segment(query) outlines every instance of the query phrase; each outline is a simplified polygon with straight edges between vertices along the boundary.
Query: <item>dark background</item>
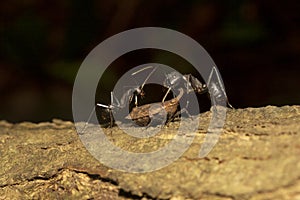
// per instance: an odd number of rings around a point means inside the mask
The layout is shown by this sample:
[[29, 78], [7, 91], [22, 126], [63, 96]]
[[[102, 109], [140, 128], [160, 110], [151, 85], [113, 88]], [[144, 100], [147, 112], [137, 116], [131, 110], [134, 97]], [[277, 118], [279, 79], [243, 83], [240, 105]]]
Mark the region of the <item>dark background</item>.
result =
[[[58, 118], [72, 120], [71, 99], [73, 82], [82, 61], [93, 48], [107, 38], [122, 31], [133, 28], [149, 26], [165, 27], [179, 31], [193, 38], [205, 48], [214, 60], [222, 75], [230, 102], [237, 108], [273, 105], [291, 105], [300, 103], [299, 79], [300, 35], [300, 1], [248, 1], [244, 0], [210, 1], [193, 0], [187, 1], [174, 0], [156, 1], [142, 1], [138, 0], [122, 1], [86, 1], [82, 0], [64, 1], [57, 0], [49, 1], [32, 0], [24, 1], [12, 0], [0, 2], [0, 53], [0, 118], [13, 122], [24, 121], [43, 121]], [[122, 67], [151, 62], [159, 62], [169, 64], [181, 63], [175, 55], [164, 54], [163, 52], [141, 51], [123, 57], [114, 62], [103, 79], [103, 98], [109, 98], [109, 91], [112, 86], [112, 80], [120, 75]]]

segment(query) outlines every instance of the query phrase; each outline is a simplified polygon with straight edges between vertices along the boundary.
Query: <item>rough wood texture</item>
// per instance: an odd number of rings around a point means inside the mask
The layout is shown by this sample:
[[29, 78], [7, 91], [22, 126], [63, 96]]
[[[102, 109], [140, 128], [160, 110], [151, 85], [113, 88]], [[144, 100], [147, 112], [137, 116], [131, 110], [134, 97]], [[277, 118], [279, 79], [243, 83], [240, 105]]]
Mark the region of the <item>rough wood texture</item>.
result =
[[[205, 135], [210, 118], [210, 111], [201, 115], [201, 123], [195, 139], [188, 151], [177, 161], [165, 168], [154, 172], [142, 174], [133, 174], [116, 171], [105, 167], [91, 156], [81, 143], [72, 123], [55, 120], [51, 123], [43, 123], [35, 124], [27, 122], [16, 124], [11, 124], [4, 121], [0, 121], [0, 199], [141, 199], [159, 198], [164, 199], [216, 199], [220, 200], [239, 199], [300, 199], [300, 106], [291, 106], [277, 107], [269, 106], [262, 108], [252, 108], [232, 110], [227, 111], [227, 118], [223, 133], [213, 151], [204, 159], [197, 158], [198, 152]], [[170, 140], [179, 122], [171, 122], [155, 137], [147, 140], [129, 137], [117, 128], [107, 129], [108, 135], [116, 145], [129, 150], [138, 152], [155, 150]]]

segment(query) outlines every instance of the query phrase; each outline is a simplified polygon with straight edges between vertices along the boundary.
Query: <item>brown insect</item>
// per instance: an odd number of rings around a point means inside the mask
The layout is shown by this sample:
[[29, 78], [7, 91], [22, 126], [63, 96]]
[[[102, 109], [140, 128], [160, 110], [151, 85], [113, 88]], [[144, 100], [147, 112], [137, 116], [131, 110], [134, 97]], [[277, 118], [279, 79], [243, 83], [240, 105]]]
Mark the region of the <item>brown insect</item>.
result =
[[133, 120], [137, 125], [142, 126], [147, 126], [153, 118], [154, 117], [157, 119], [161, 119], [164, 117], [160, 115], [162, 115], [167, 114], [167, 118], [166, 123], [167, 123], [172, 120], [177, 116], [178, 110], [179, 102], [183, 95], [184, 95], [184, 91], [183, 88], [179, 88], [179, 94], [174, 98], [170, 100], [166, 101], [163, 100], [162, 102], [147, 104], [141, 106], [135, 107], [132, 110], [132, 111], [124, 118]]

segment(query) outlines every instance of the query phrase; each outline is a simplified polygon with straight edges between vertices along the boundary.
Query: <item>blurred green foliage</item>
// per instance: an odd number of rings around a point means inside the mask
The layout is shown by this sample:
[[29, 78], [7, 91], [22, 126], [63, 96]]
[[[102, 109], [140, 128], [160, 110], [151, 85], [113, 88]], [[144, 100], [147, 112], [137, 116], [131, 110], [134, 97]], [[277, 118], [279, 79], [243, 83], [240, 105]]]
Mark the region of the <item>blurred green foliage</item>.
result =
[[39, 64], [43, 63], [45, 58], [47, 57], [46, 52], [46, 39], [48, 33], [46, 23], [43, 19], [33, 15], [32, 13], [26, 13], [18, 18], [9, 28], [3, 31], [2, 35], [3, 39], [2, 44], [2, 48], [4, 49], [4, 53], [3, 57], [7, 60], [14, 63], [18, 66], [30, 65], [35, 64]]

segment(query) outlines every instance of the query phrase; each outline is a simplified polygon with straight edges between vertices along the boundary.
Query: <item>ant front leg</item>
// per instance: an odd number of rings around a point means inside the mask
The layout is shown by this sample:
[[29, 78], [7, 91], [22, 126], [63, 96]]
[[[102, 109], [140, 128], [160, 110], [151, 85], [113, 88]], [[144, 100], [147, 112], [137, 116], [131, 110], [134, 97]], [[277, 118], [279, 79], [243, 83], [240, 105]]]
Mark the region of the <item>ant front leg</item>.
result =
[[175, 71], [172, 72], [164, 75], [166, 77], [163, 84], [164, 87], [168, 88], [168, 89], [162, 101], [163, 102], [164, 102], [168, 94], [170, 93], [171, 89], [180, 88], [184, 87], [183, 86], [184, 78], [179, 72]]
[[122, 108], [124, 108], [131, 103], [134, 97], [135, 101], [135, 105], [137, 106], [138, 102], [137, 103], [138, 99], [137, 101], [137, 94], [138, 96], [140, 92], [141, 93], [139, 88], [131, 88], [124, 92], [124, 93], [121, 98], [119, 107]]
[[234, 107], [230, 104], [226, 93], [222, 82], [221, 79], [220, 75], [216, 67], [215, 66], [213, 67], [208, 79], [207, 84], [210, 89], [210, 91], [215, 98], [215, 99], [220, 101], [225, 100], [226, 102], [226, 106], [227, 106], [232, 109], [234, 109]]
[[111, 92], [111, 103], [108, 105], [103, 104], [99, 103], [98, 103], [95, 105], [103, 108], [109, 112], [110, 126], [111, 129], [114, 123], [113, 114], [114, 113], [112, 113], [114, 109], [119, 108], [120, 108], [120, 103], [118, 99], [114, 96], [113, 92]]
[[171, 89], [171, 87], [169, 87], [165, 95], [162, 100], [162, 103], [164, 103], [166, 98], [169, 93]]
[[82, 129], [78, 132], [78, 134], [83, 135], [84, 134], [89, 122], [90, 122], [91, 119], [93, 114], [95, 113], [95, 107], [94, 105], [93, 109], [90, 114]]

